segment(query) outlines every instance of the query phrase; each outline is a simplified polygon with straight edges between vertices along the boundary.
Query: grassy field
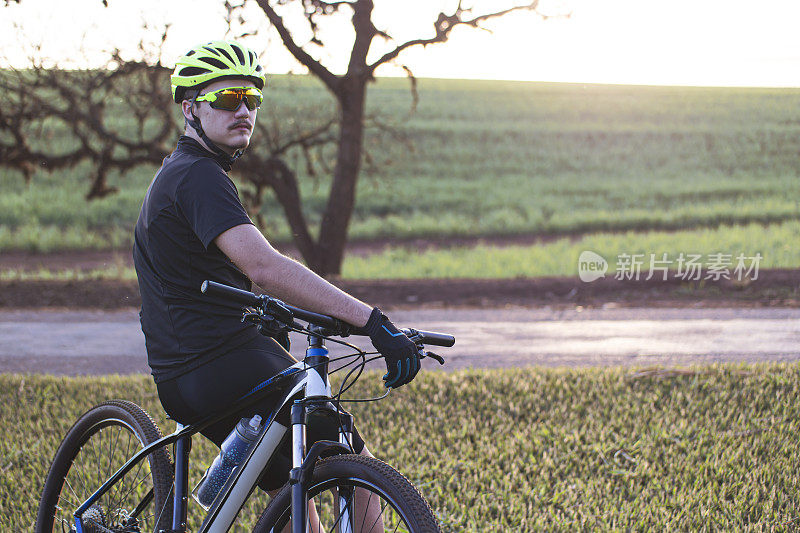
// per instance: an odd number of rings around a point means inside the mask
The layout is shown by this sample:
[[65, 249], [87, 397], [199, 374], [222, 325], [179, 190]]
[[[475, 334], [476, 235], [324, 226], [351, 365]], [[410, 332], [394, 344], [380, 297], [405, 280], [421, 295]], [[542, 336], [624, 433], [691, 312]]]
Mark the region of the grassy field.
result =
[[[673, 531], [678, 530], [786, 531], [800, 528], [800, 416], [800, 364], [701, 367], [692, 370], [651, 372], [626, 369], [524, 369], [425, 374], [383, 402], [353, 407], [372, 451], [405, 472], [428, 497], [447, 531], [493, 532], [551, 530]], [[147, 408], [166, 429], [153, 384], [147, 376], [71, 378], [0, 375], [0, 418], [4, 421], [0, 449], [0, 530], [29, 531], [44, 475], [58, 443], [74, 419], [91, 405], [117, 396], [131, 399]], [[211, 446], [196, 441], [193, 450], [192, 484], [215, 453]], [[353, 395], [377, 392], [378, 376], [372, 372], [360, 381]], [[259, 498], [240, 525], [243, 531], [266, 501]], [[200, 520], [194, 507], [191, 522]]]
[[[375, 160], [392, 160], [380, 173], [364, 172], [350, 234], [354, 238], [413, 237], [445, 238], [453, 235], [584, 234], [608, 231], [697, 229], [722, 225], [758, 223], [767, 225], [800, 219], [800, 107], [796, 106], [800, 89], [743, 89], [610, 86], [483, 81], [420, 80], [420, 102], [417, 112], [409, 117], [410, 97], [405, 80], [382, 79], [369, 91], [369, 107], [406, 131], [413, 142], [413, 152], [404, 144], [376, 146], [371, 136], [365, 142]], [[37, 172], [29, 186], [14, 172], [0, 169], [0, 249], [126, 248], [130, 241], [130, 231], [154, 168], [137, 168], [125, 177], [111, 176], [111, 184], [120, 187], [120, 194], [87, 205], [82, 199], [87, 186], [85, 166], [66, 173]], [[309, 79], [275, 78], [261, 120], [287, 121], [312, 109], [326, 109], [327, 94]], [[277, 242], [289, 240], [279, 207], [272, 199], [263, 206], [267, 235]], [[302, 180], [309, 218], [319, 217], [327, 183], [306, 178]], [[67, 141], [56, 134], [46, 141], [56, 148]], [[297, 172], [305, 173], [301, 160], [293, 159]]]
[[640, 269], [643, 280], [650, 271], [651, 254], [655, 254], [654, 261], [660, 261], [667, 253], [668, 268], [676, 275], [680, 253], [701, 255], [702, 275], [706, 275], [716, 253], [727, 255], [727, 270], [733, 279], [738, 255], [743, 254], [745, 270], [755, 262], [752, 258], [760, 253], [759, 268], [792, 268], [800, 265], [800, 250], [793, 244], [800, 241], [800, 222], [793, 221], [765, 226], [758, 224], [729, 226], [691, 231], [687, 230], [674, 232], [655, 231], [651, 232], [598, 233], [572, 238], [563, 238], [550, 242], [527, 246], [492, 246], [490, 237], [479, 246], [421, 250], [411, 247], [392, 247], [376, 255], [346, 257], [342, 277], [354, 279], [482, 278], [503, 278], [557, 276], [575, 277], [578, 273], [578, 258], [584, 250], [599, 252], [608, 262], [608, 276], [613, 276], [627, 256], [640, 255], [643, 262]]
[[[640, 270], [643, 279], [649, 273], [651, 254], [655, 254], [655, 261], [661, 261], [666, 252], [672, 274], [677, 274], [679, 254], [698, 254], [702, 256], [699, 261], [704, 277], [715, 253], [727, 254], [727, 273], [732, 278], [736, 278], [737, 256], [744, 255], [744, 272], [756, 262], [753, 258], [760, 254], [761, 259], [757, 261], [758, 270], [773, 268], [792, 268], [800, 265], [800, 249], [793, 244], [800, 242], [800, 221], [791, 221], [767, 226], [756, 224], [728, 226], [693, 231], [601, 233], [572, 238], [564, 237], [551, 242], [525, 246], [517, 245], [493, 246], [491, 237], [478, 246], [457, 246], [424, 250], [410, 246], [392, 246], [373, 254], [347, 256], [343, 267], [343, 278], [350, 279], [490, 278], [540, 277], [545, 276], [578, 276], [578, 257], [583, 250], [600, 251], [609, 264], [608, 276], [616, 274], [620, 256], [641, 254], [643, 263]], [[136, 280], [135, 271], [119, 256], [118, 261], [96, 270], [20, 270], [8, 269], [0, 271], [0, 280], [79, 280], [102, 279]]]

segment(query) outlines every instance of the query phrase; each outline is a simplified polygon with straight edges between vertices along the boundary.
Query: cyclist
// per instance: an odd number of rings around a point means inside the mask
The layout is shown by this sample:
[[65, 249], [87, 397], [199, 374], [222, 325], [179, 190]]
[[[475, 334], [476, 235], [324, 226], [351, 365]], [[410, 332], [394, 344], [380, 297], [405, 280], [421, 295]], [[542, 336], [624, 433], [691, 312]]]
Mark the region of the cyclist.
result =
[[[165, 158], [147, 191], [135, 229], [133, 255], [142, 301], [140, 316], [150, 366], [162, 405], [172, 418], [186, 425], [239, 399], [259, 383], [296, 362], [277, 340], [259, 334], [254, 325], [241, 322], [241, 310], [200, 293], [201, 282], [207, 279], [249, 290], [253, 282], [267, 293], [302, 308], [334, 316], [366, 330], [375, 348], [386, 358], [387, 374], [383, 377], [386, 387], [396, 388], [412, 381], [420, 367], [417, 348], [378, 310], [345, 293], [294, 260], [276, 251], [252, 222], [242, 206], [236, 187], [226, 174], [249, 144], [267, 77], [254, 52], [235, 41], [215, 41], [194, 48], [179, 59], [171, 78], [174, 101], [181, 106], [186, 126], [174, 152]], [[223, 420], [202, 433], [219, 446], [239, 420]], [[260, 486], [267, 491], [279, 488], [287, 478], [276, 471], [263, 477]], [[357, 453], [369, 454], [356, 431], [352, 441]], [[289, 471], [286, 463], [275, 468]]]

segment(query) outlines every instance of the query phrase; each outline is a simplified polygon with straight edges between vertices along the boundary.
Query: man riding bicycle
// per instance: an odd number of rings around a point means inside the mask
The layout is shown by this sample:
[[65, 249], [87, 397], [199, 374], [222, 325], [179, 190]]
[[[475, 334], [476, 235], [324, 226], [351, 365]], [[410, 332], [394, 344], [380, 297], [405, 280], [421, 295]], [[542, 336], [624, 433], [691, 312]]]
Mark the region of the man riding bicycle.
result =
[[[165, 158], [146, 193], [135, 229], [133, 255], [142, 301], [140, 316], [150, 365], [162, 405], [173, 420], [187, 424], [238, 400], [262, 381], [297, 362], [277, 340], [259, 334], [255, 325], [241, 322], [241, 309], [200, 293], [200, 284], [206, 279], [248, 290], [254, 282], [270, 295], [307, 310], [334, 316], [365, 331], [387, 362], [386, 387], [396, 388], [412, 381], [420, 367], [417, 347], [380, 312], [342, 291], [297, 262], [277, 251], [254, 225], [241, 204], [236, 187], [227, 174], [249, 144], [267, 77], [254, 52], [236, 42], [217, 41], [193, 48], [179, 59], [171, 78], [173, 100], [181, 106], [186, 126], [174, 152]], [[235, 426], [239, 418], [223, 420], [202, 432], [219, 446]], [[289, 464], [275, 464], [275, 472], [266, 474], [259, 485], [267, 491], [282, 486]], [[356, 431], [352, 442], [356, 453], [369, 454]]]

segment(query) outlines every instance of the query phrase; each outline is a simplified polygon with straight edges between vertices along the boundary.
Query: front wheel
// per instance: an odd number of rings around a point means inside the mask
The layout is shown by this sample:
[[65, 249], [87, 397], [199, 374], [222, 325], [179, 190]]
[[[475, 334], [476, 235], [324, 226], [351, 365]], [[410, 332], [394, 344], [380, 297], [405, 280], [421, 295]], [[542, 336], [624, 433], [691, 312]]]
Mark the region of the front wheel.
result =
[[[309, 509], [306, 531], [318, 532], [379, 533], [386, 531], [417, 533], [433, 533], [441, 531], [431, 508], [418, 491], [405, 477], [390, 466], [376, 459], [360, 455], [340, 455], [318, 461], [315, 467], [308, 493]], [[271, 501], [255, 527], [254, 532], [265, 533], [290, 531], [291, 507], [291, 488], [287, 484]]]
[[[70, 532], [76, 530], [73, 512], [140, 449], [161, 437], [161, 433], [147, 413], [135, 404], [127, 401], [115, 400], [94, 407], [78, 419], [61, 443], [45, 480], [36, 523], [35, 532]], [[171, 527], [172, 509], [170, 498], [173, 470], [167, 450], [163, 447], [153, 451], [83, 514], [85, 531], [151, 532]]]

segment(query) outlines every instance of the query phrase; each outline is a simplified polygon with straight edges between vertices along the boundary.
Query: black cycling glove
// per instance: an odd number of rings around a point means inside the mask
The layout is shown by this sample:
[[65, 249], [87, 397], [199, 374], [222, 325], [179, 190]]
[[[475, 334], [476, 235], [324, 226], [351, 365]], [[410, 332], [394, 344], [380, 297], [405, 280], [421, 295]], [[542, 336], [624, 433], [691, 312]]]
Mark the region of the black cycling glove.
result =
[[363, 329], [369, 336], [373, 345], [385, 358], [388, 373], [382, 377], [386, 388], [397, 388], [410, 382], [416, 375], [420, 368], [418, 348], [408, 337], [398, 330], [386, 316], [377, 308], [374, 308], [366, 325]]

